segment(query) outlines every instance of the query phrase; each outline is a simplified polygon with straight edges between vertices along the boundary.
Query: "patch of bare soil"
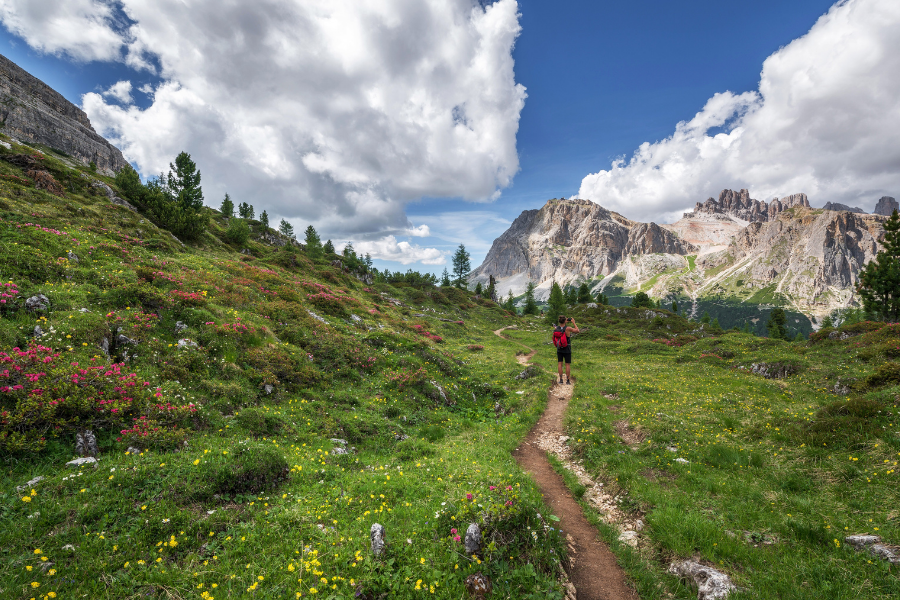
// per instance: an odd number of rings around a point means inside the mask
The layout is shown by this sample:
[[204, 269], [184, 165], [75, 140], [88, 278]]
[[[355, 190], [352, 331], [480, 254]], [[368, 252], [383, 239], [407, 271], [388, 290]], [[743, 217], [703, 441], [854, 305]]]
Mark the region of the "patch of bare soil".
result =
[[634, 449], [646, 439], [646, 435], [638, 429], [632, 425], [626, 420], [620, 420], [613, 423], [615, 430], [622, 442]]
[[[548, 394], [548, 405], [542, 417], [514, 453], [517, 463], [534, 476], [547, 504], [560, 519], [560, 529], [565, 534], [569, 548], [568, 574], [577, 594], [577, 600], [638, 600], [638, 595], [626, 584], [626, 577], [610, 550], [599, 538], [597, 530], [587, 521], [580, 506], [571, 495], [562, 478], [555, 472], [547, 459], [545, 452], [550, 451], [557, 455], [588, 489], [584, 498], [602, 514], [606, 522], [621, 522], [627, 518], [616, 506], [616, 499], [603, 492], [602, 484], [596, 484], [580, 466], [571, 462], [562, 423], [565, 410], [572, 395], [573, 386], [554, 384]], [[629, 527], [636, 537], [635, 525]]]

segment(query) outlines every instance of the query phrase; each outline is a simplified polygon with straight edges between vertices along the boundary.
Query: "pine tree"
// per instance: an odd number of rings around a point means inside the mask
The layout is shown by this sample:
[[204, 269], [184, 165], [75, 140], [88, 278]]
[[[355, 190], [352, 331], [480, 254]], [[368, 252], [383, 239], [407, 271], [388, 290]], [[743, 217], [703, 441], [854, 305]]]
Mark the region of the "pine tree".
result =
[[232, 218], [234, 215], [234, 211], [235, 207], [228, 193], [226, 193], [221, 205], [220, 211], [224, 217], [228, 218]]
[[719, 323], [718, 318], [714, 318], [711, 323], [711, 328], [718, 330], [722, 329]]
[[454, 279], [453, 283], [458, 288], [462, 288], [466, 286], [468, 277], [471, 271], [470, 256], [466, 250], [464, 245], [460, 244], [452, 259], [453, 271]]
[[655, 308], [655, 304], [653, 300], [644, 292], [639, 292], [632, 298], [632, 307], [639, 308]]
[[794, 339], [794, 342], [799, 343], [806, 341], [802, 333], [803, 332], [798, 331]]
[[260, 217], [260, 222], [264, 229], [264, 231], [267, 231], [269, 227], [269, 218], [267, 213], [265, 209], [261, 214]]
[[779, 308], [776, 308], [771, 311], [766, 327], [770, 338], [783, 340], [787, 339], [787, 326], [786, 328], [787, 318], [783, 309]]
[[307, 254], [312, 258], [320, 258], [322, 255], [324, 250], [319, 235], [313, 226], [309, 225], [305, 231], [305, 245]]
[[444, 268], [441, 278], [440, 283], [441, 287], [449, 287], [452, 285], [449, 274], [448, 269]]
[[879, 315], [883, 320], [893, 322], [900, 320], [900, 215], [896, 209], [884, 224], [883, 250], [878, 253], [874, 260], [868, 263], [859, 275], [858, 289], [865, 312]]
[[821, 326], [823, 329], [826, 328], [833, 328], [834, 326], [834, 322], [830, 314], [824, 318]]
[[578, 288], [577, 297], [577, 302], [580, 304], [586, 304], [591, 302], [591, 298], [589, 289], [587, 283], [583, 282]]
[[328, 256], [335, 254], [335, 248], [331, 240], [327, 240], [323, 248], [324, 253]]
[[511, 289], [510, 289], [506, 300], [503, 306], [504, 309], [514, 314], [518, 314], [515, 305], [513, 294]]
[[609, 301], [608, 297], [604, 294], [602, 290], [597, 292], [596, 300], [597, 304], [602, 305], [608, 305]]
[[677, 314], [678, 312], [678, 306], [677, 301], [673, 301], [672, 306], [672, 312]]
[[255, 214], [253, 206], [245, 202], [241, 202], [238, 206], [238, 212], [240, 217], [246, 219], [250, 220], [254, 219]]
[[178, 204], [182, 209], [199, 211], [203, 206], [203, 194], [200, 185], [201, 175], [195, 164], [188, 153], [182, 151], [176, 158], [174, 164], [170, 163], [170, 169], [167, 179], [167, 186]]
[[540, 312], [535, 297], [535, 293], [536, 285], [533, 281], [529, 281], [525, 294], [525, 305], [523, 309], [523, 314], [528, 315], [538, 315]]
[[483, 293], [483, 287], [481, 283], [482, 282], [478, 282], [475, 289], [475, 294], [480, 297]]
[[701, 318], [699, 323], [702, 323], [707, 324], [711, 322], [711, 318], [709, 313], [707, 312], [709, 311], [704, 311], [704, 313]]
[[373, 265], [373, 260], [370, 254], [371, 253], [366, 253], [363, 262], [367, 270], [367, 271], [372, 269]]
[[548, 301], [549, 306], [547, 312], [547, 318], [552, 323], [556, 323], [559, 316], [564, 315], [566, 310], [566, 301], [561, 288], [558, 283], [554, 281], [551, 287], [550, 295]]
[[291, 239], [295, 238], [294, 237], [294, 230], [292, 225], [284, 219], [282, 219], [279, 226], [279, 230], [281, 234]]

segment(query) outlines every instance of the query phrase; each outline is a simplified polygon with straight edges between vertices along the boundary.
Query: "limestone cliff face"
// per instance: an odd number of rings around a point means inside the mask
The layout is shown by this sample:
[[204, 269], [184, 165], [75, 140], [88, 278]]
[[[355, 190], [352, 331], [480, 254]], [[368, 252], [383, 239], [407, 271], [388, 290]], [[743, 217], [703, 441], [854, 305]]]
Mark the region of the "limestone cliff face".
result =
[[874, 210], [874, 214], [885, 216], [890, 216], [894, 210], [900, 210], [900, 205], [893, 197], [883, 196], [878, 201]]
[[598, 278], [616, 270], [624, 257], [655, 253], [686, 254], [696, 253], [696, 248], [658, 225], [634, 222], [587, 200], [558, 200], [554, 199], [538, 210], [525, 210], [493, 244], [482, 265], [475, 270], [470, 278], [470, 283], [485, 282], [493, 275], [500, 283], [499, 292], [504, 296], [510, 289], [515, 294], [522, 293], [530, 280], [538, 284], [538, 298], [545, 298], [553, 281], [566, 285], [581, 280]]
[[95, 132], [86, 114], [48, 86], [19, 67], [0, 54], [0, 131], [25, 143], [39, 143], [64, 152], [85, 164], [93, 161], [101, 171], [111, 175], [127, 164], [121, 152], [101, 136]]
[[777, 198], [768, 203], [750, 198], [748, 190], [742, 189], [737, 192], [726, 189], [720, 193], [718, 200], [711, 198], [702, 203], [697, 202], [693, 213], [684, 213], [684, 218], [698, 217], [702, 215], [721, 215], [730, 216], [748, 222], [765, 222], [773, 219], [783, 211], [796, 207], [811, 207], [806, 194], [800, 193], [779, 199]]
[[768, 288], [785, 298], [797, 309], [807, 314], [824, 315], [836, 308], [845, 307], [853, 300], [859, 272], [880, 251], [879, 241], [883, 236], [884, 217], [843, 211], [801, 210], [779, 215], [774, 221], [752, 223], [738, 233], [728, 249], [698, 258], [698, 267], [705, 270], [718, 269], [713, 276], [705, 278], [700, 291], [750, 297], [756, 291]]

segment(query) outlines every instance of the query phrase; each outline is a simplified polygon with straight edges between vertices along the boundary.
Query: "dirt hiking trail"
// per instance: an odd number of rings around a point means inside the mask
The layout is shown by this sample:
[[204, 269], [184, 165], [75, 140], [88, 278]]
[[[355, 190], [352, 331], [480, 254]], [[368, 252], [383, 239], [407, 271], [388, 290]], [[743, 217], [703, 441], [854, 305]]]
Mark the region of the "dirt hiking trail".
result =
[[[549, 389], [547, 407], [541, 418], [514, 452], [513, 456], [521, 467], [532, 474], [547, 504], [559, 519], [559, 527], [566, 537], [569, 558], [567, 571], [569, 579], [574, 586], [577, 600], [639, 600], [638, 595], [626, 584], [626, 576], [609, 548], [600, 540], [597, 530], [585, 517], [580, 506], [570, 493], [561, 476], [556, 473], [547, 458], [545, 451], [539, 447], [539, 440], [543, 437], [551, 436], [556, 439], [564, 434], [563, 417], [574, 390], [574, 377], [572, 385], [558, 384], [554, 372], [554, 385]], [[530, 348], [531, 352], [520, 363], [527, 364], [537, 351]], [[503, 328], [494, 332], [497, 336], [502, 337]]]

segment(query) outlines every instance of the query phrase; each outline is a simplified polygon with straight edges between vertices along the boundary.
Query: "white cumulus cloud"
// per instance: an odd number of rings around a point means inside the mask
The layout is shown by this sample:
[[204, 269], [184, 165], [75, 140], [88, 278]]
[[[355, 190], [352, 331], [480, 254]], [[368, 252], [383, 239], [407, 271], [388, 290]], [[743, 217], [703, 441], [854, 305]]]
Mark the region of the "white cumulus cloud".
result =
[[713, 96], [692, 120], [679, 123], [670, 138], [641, 145], [629, 159], [616, 159], [609, 168], [584, 177], [578, 194], [634, 219], [667, 221], [680, 217], [682, 211], [726, 188], [748, 188], [753, 197], [766, 200], [799, 192], [807, 192], [814, 207], [832, 201], [859, 206], [871, 211], [880, 195], [900, 196], [900, 143], [896, 142], [900, 124], [900, 3], [895, 0], [848, 0], [837, 3], [813, 25], [810, 31], [767, 58], [763, 65], [758, 91], [736, 94], [727, 91]]
[[446, 264], [446, 258], [443, 253], [434, 248], [426, 248], [403, 241], [398, 242], [395, 236], [389, 235], [379, 240], [358, 242], [353, 245], [358, 255], [370, 254], [373, 258], [397, 262], [406, 265], [418, 262], [428, 265], [441, 265]]
[[133, 87], [131, 82], [127, 80], [122, 80], [112, 85], [107, 91], [103, 92], [103, 96], [116, 99], [123, 103], [130, 104], [133, 100], [131, 93]]
[[515, 82], [512, 50], [520, 29], [517, 1], [500, 0], [491, 4], [470, 0], [261, 0], [251, 3], [234, 0], [76, 0], [61, 3], [44, 0], [0, 0], [0, 20], [37, 50], [67, 54], [83, 60], [116, 60], [157, 73], [163, 81], [149, 92], [153, 102], [144, 109], [130, 104], [114, 92], [85, 94], [82, 105], [98, 131], [109, 137], [146, 176], [160, 172], [182, 150], [188, 151], [200, 168], [208, 204], [217, 206], [226, 189], [236, 201], [247, 201], [274, 217], [314, 224], [324, 236], [347, 239], [382, 239], [383, 253], [437, 260], [436, 251], [403, 245], [390, 235], [428, 236], [428, 229], [414, 228], [406, 217], [406, 203], [422, 198], [461, 197], [475, 201], [490, 199], [510, 183], [519, 166], [515, 140], [526, 90]]

